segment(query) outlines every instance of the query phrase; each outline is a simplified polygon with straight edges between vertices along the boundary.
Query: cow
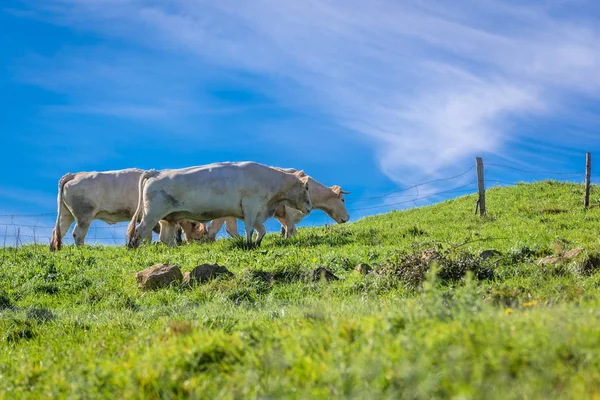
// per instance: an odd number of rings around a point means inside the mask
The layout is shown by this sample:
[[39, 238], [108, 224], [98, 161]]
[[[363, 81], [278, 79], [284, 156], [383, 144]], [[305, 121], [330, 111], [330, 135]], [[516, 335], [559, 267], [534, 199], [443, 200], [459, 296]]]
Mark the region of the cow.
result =
[[[342, 190], [340, 186], [335, 185], [330, 188], [309, 177], [309, 192], [313, 208], [321, 210], [338, 223], [344, 223], [349, 220], [349, 216], [345, 206], [345, 201], [344, 194], [350, 193]], [[281, 204], [275, 211], [274, 217], [278, 219], [282, 225], [280, 233], [282, 237], [289, 237], [297, 234], [295, 225], [301, 221], [306, 215], [297, 210]], [[206, 235], [206, 241], [214, 241], [218, 232], [225, 222], [227, 232], [233, 237], [239, 237], [237, 222], [236, 218], [227, 217], [213, 220], [207, 228], [206, 225], [197, 227], [197, 235], [202, 236]], [[290, 173], [298, 173], [295, 169], [278, 169]]]
[[[131, 168], [120, 170], [97, 172], [88, 172], [68, 173], [59, 180], [57, 202], [58, 207], [56, 224], [53, 230], [50, 246], [51, 251], [61, 250], [62, 240], [72, 223], [76, 222], [73, 234], [76, 245], [80, 246], [84, 244], [85, 237], [92, 221], [96, 219], [112, 224], [131, 220], [137, 208], [138, 200], [138, 181], [144, 170]], [[185, 235], [190, 237], [195, 234], [190, 230]], [[153, 230], [158, 233], [159, 227], [154, 225]]]
[[[223, 162], [187, 168], [158, 171], [147, 171], [140, 176], [138, 208], [128, 227], [128, 247], [133, 248], [138, 247], [141, 241], [147, 241], [151, 236], [150, 228], [163, 218], [168, 223], [161, 226], [161, 241], [173, 245], [170, 233], [177, 222], [185, 219], [201, 222], [207, 222], [217, 218], [230, 217], [242, 218], [247, 222], [246, 231], [246, 244], [252, 248], [252, 235], [255, 223], [259, 234], [255, 246], [259, 246], [266, 231], [262, 223], [273, 214], [279, 205], [285, 204], [304, 213], [310, 212], [312, 208], [309, 195], [309, 178], [300, 171], [294, 174], [284, 172], [256, 162]], [[136, 227], [136, 221], [141, 217], [140, 223]]]

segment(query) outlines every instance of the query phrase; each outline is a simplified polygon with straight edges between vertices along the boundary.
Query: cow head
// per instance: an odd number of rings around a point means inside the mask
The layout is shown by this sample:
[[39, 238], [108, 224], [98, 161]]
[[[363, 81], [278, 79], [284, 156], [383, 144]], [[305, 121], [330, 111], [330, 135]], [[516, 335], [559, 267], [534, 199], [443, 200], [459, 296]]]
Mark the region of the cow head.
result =
[[349, 215], [346, 208], [344, 194], [349, 194], [350, 192], [343, 191], [340, 186], [335, 185], [335, 186], [330, 187], [319, 206], [319, 208], [326, 212], [328, 215], [338, 223], [346, 223], [349, 219]]
[[201, 242], [206, 241], [207, 237], [207, 233], [206, 223], [202, 223], [194, 221], [188, 220], [183, 220], [178, 222], [183, 231], [185, 239], [187, 243], [196, 242]]
[[287, 193], [287, 199], [289, 202], [289, 206], [300, 211], [304, 214], [308, 214], [312, 209], [312, 204], [310, 199], [309, 190], [309, 182], [310, 176], [305, 175], [303, 171], [299, 171], [294, 174], [297, 179]]

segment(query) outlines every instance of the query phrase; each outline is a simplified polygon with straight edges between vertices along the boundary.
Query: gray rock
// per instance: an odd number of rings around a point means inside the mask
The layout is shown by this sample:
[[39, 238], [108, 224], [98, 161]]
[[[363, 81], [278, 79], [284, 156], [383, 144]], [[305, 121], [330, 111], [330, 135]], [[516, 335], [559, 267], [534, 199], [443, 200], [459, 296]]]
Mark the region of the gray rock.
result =
[[191, 285], [208, 281], [209, 280], [214, 279], [221, 275], [231, 276], [235, 275], [225, 267], [217, 264], [203, 264], [196, 267], [191, 271], [185, 274], [184, 279], [184, 283]]
[[484, 260], [502, 254], [498, 251], [493, 249], [488, 249], [490, 250], [485, 250], [480, 253], [480, 258], [484, 259]]
[[168, 286], [169, 285], [174, 282], [179, 283], [182, 281], [183, 277], [182, 273], [178, 266], [172, 266], [165, 264], [157, 264], [136, 273], [136, 278], [139, 288], [145, 290], [152, 290]]
[[323, 267], [319, 267], [313, 271], [313, 280], [316, 281], [324, 280], [329, 281], [333, 280], [337, 280], [340, 279], [336, 276], [330, 271]]
[[372, 267], [367, 264], [363, 263], [361, 263], [357, 265], [354, 270], [358, 273], [364, 275], [365, 275], [372, 271]]

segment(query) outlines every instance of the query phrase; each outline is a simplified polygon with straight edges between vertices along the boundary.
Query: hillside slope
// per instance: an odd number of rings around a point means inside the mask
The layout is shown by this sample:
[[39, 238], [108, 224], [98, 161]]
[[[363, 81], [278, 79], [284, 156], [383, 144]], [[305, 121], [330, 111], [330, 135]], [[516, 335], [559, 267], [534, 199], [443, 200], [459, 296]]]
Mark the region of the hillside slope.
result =
[[[549, 181], [487, 190], [488, 217], [474, 216], [475, 195], [465, 196], [436, 205], [370, 217], [345, 225], [300, 229], [297, 237], [286, 240], [268, 234], [261, 248], [247, 251], [234, 239], [170, 249], [156, 243], [136, 250], [106, 246], [69, 247], [51, 254], [45, 246], [0, 249], [0, 398], [70, 396], [105, 397], [177, 397], [193, 394], [205, 397], [437, 397], [463, 396], [476, 398], [577, 397], [597, 395], [600, 384], [600, 303], [598, 295], [600, 190], [593, 186], [590, 210], [583, 210], [583, 186]], [[202, 263], [224, 264], [236, 276], [214, 280], [191, 288], [180, 285], [144, 293], [136, 287], [135, 272], [157, 263], [177, 264], [185, 272]], [[561, 254], [573, 248], [584, 248], [576, 258], [552, 265], [539, 265], [535, 262], [544, 255]], [[329, 282], [312, 280], [312, 271], [322, 265], [341, 279]], [[374, 271], [364, 276], [353, 270], [358, 263], [369, 263]], [[499, 252], [484, 261], [478, 254], [490, 248]]]

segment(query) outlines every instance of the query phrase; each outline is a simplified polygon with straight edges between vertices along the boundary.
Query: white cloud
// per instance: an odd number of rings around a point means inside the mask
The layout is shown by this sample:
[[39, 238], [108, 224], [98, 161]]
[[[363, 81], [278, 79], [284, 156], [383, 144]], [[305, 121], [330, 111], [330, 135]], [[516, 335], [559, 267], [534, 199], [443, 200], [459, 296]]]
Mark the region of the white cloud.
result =
[[[54, 0], [48, 7], [54, 22], [97, 33], [157, 52], [161, 59], [186, 57], [168, 64], [171, 72], [180, 65], [186, 76], [200, 76], [207, 71], [194, 65], [216, 65], [227, 70], [249, 72], [268, 76], [278, 84], [265, 89], [269, 95], [286, 104], [305, 109], [323, 111], [342, 124], [370, 137], [382, 171], [399, 183], [410, 184], [463, 169], [477, 155], [496, 153], [510, 157], [509, 147], [524, 136], [513, 122], [515, 118], [561, 114], [572, 119], [577, 112], [563, 109], [567, 99], [582, 95], [596, 97], [600, 82], [600, 35], [591, 18], [584, 12], [567, 12], [563, 2], [531, 2], [469, 1], [458, 5], [436, 0], [414, 2], [341, 0], [292, 2], [224, 0], [219, 2], [180, 0], [163, 3], [137, 0], [121, 1], [82, 1]], [[93, 105], [82, 105], [80, 111], [111, 113], [112, 107]], [[152, 102], [147, 108], [130, 108], [141, 117], [154, 111]], [[190, 100], [193, 96], [182, 89], [169, 94]], [[565, 139], [547, 134], [547, 143], [562, 143]], [[593, 2], [580, 1], [577, 9], [593, 8]], [[143, 102], [144, 89], [137, 94]]]

